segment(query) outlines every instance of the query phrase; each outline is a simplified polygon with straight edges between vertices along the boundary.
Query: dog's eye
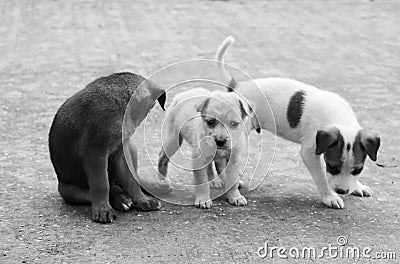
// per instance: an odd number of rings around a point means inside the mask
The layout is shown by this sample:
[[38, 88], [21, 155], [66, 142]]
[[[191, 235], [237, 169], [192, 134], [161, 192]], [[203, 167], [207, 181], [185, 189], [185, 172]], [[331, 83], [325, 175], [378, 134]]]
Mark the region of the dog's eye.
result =
[[354, 176], [358, 175], [362, 172], [363, 168], [364, 167], [359, 167], [361, 168], [356, 168], [351, 171], [351, 174]]
[[231, 128], [237, 128], [239, 125], [239, 123], [237, 122], [231, 122], [230, 125]]
[[217, 124], [216, 123], [215, 119], [210, 119], [206, 120], [206, 122], [209, 127], [213, 127]]
[[328, 172], [332, 175], [336, 175], [340, 173], [341, 169], [340, 170], [340, 166], [337, 166], [333, 165], [333, 166], [329, 164], [326, 164], [326, 168]]

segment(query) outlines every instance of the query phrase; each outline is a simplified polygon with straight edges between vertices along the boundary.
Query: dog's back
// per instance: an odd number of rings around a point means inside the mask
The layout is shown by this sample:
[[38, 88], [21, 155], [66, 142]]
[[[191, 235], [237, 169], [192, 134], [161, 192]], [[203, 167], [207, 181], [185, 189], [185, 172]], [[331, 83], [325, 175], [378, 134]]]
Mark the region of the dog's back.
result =
[[124, 112], [134, 91], [145, 79], [141, 76], [126, 72], [113, 74], [109, 76], [99, 78], [87, 85], [87, 86], [65, 101], [56, 114], [50, 129], [49, 138], [50, 157], [53, 164], [59, 181], [81, 186], [87, 188], [89, 184], [84, 180], [86, 179], [82, 162], [82, 154], [86, 149], [91, 148], [102, 150], [108, 149], [111, 156], [120, 150], [121, 140], [121, 131]]

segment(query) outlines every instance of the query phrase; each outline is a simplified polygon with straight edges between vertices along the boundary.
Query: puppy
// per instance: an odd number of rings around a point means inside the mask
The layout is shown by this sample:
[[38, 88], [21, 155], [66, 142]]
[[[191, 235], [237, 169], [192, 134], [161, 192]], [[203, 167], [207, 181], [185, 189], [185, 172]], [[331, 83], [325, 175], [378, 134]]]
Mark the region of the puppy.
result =
[[[145, 211], [156, 210], [160, 209], [160, 204], [156, 199], [146, 196], [132, 174], [136, 174], [137, 164], [137, 151], [130, 138], [135, 129], [146, 116], [157, 99], [163, 109], [166, 98], [165, 92], [154, 83], [138, 75], [130, 73], [118, 73], [97, 79], [68, 99], [59, 109], [52, 123], [49, 134], [49, 141], [50, 157], [58, 178], [58, 189], [60, 194], [66, 202], [76, 205], [92, 204], [92, 219], [97, 222], [104, 223], [112, 222], [116, 216], [113, 208], [124, 211], [128, 210], [132, 206], [136, 209]], [[125, 137], [122, 141], [122, 131], [125, 109], [129, 113], [124, 117], [129, 127], [124, 128]], [[137, 96], [131, 97], [137, 91]], [[128, 168], [130, 164], [133, 171]]]
[[167, 134], [163, 133], [163, 147], [159, 155], [158, 168], [159, 173], [162, 178], [167, 176], [168, 163], [170, 158], [179, 149], [184, 138], [193, 149], [192, 156], [192, 166], [195, 182], [195, 206], [204, 209], [211, 207], [210, 188], [208, 181], [213, 181], [215, 186], [221, 185], [218, 179], [214, 179], [212, 164], [213, 160], [217, 171], [223, 182], [229, 202], [234, 205], [245, 206], [247, 202], [238, 189], [240, 162], [242, 152], [246, 146], [247, 138], [246, 123], [253, 114], [252, 110], [247, 103], [234, 93], [212, 92], [200, 88], [177, 94], [167, 112], [167, 116], [165, 121]]
[[300, 154], [302, 159], [312, 176], [325, 204], [330, 207], [343, 209], [344, 205], [342, 198], [337, 194], [346, 194], [350, 193], [361, 196], [372, 196], [372, 192], [369, 187], [359, 182], [359, 176], [363, 169], [366, 156], [375, 162], [377, 158], [377, 152], [380, 146], [380, 138], [364, 129], [359, 124], [356, 117], [349, 104], [339, 95], [293, 80], [281, 78], [267, 78], [244, 82], [238, 82], [226, 71], [223, 61], [225, 52], [234, 42], [233, 37], [228, 37], [223, 41], [216, 55], [219, 73], [225, 82], [229, 84], [228, 92], [234, 90], [253, 102], [258, 123], [255, 127], [265, 129], [285, 139], [301, 144]]

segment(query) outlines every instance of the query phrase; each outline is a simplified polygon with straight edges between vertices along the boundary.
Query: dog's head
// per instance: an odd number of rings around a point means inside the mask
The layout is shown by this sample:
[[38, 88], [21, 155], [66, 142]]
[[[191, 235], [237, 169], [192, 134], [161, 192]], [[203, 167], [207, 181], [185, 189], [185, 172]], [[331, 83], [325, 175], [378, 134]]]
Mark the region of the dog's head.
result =
[[231, 149], [236, 145], [235, 140], [239, 139], [245, 131], [248, 119], [254, 115], [252, 108], [247, 102], [234, 93], [229, 93], [213, 92], [212, 94], [197, 105], [197, 111], [201, 113], [203, 129], [206, 135], [212, 137], [214, 140], [218, 149]]
[[351, 193], [355, 189], [358, 178], [364, 167], [364, 165], [367, 155], [371, 160], [376, 161], [377, 157], [377, 152], [380, 146], [380, 138], [376, 135], [362, 129], [355, 129], [340, 127], [330, 127], [323, 130], [318, 130], [316, 136], [316, 154], [318, 155], [323, 154], [326, 165], [326, 172], [331, 186], [338, 194], [346, 194]]

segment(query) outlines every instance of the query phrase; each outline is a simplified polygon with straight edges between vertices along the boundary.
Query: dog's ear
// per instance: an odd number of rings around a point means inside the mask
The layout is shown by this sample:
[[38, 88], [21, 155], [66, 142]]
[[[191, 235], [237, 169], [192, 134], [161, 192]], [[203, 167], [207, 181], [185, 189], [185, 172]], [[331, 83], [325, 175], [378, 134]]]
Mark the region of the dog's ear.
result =
[[340, 132], [338, 128], [334, 127], [323, 130], [318, 130], [316, 136], [316, 150], [314, 154], [319, 155], [323, 153], [331, 146], [337, 143], [338, 141]]
[[371, 160], [376, 161], [377, 159], [377, 153], [380, 146], [380, 137], [374, 134], [370, 134], [370, 133], [364, 130], [362, 130], [360, 131], [361, 143], [362, 145], [365, 149], [367, 153]]
[[201, 113], [202, 114], [203, 114], [209, 103], [210, 99], [211, 98], [206, 98], [206, 99], [202, 101], [197, 105], [196, 110], [196, 111]]
[[162, 109], [165, 111], [166, 94], [166, 92], [165, 91], [161, 91], [163, 92], [158, 96], [157, 100], [159, 103]]
[[250, 104], [245, 101], [241, 99], [239, 99], [239, 103], [240, 109], [242, 116], [242, 120], [245, 116], [254, 117], [254, 113], [253, 108]]

